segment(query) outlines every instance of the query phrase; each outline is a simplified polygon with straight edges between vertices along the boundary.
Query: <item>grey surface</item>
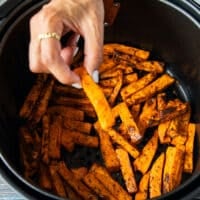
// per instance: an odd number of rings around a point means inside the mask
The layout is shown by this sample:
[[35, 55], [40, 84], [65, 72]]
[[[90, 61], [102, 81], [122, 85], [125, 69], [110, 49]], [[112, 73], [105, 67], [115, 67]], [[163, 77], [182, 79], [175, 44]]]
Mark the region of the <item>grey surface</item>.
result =
[[27, 200], [27, 199], [14, 190], [3, 178], [0, 174], [0, 200]]

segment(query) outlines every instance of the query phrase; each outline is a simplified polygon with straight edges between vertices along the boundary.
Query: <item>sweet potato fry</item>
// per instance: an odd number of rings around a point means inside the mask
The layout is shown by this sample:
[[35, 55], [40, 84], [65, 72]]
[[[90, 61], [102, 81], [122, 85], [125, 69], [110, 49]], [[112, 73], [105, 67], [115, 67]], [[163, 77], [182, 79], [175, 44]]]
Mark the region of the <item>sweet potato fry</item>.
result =
[[137, 73], [130, 73], [132, 74], [127, 74], [123, 76], [123, 85], [127, 85], [138, 80], [138, 76]]
[[49, 163], [49, 151], [48, 153], [49, 149], [49, 132], [50, 120], [48, 115], [46, 114], [45, 114], [42, 119], [42, 137], [41, 152], [41, 158], [44, 163], [47, 164]]
[[126, 98], [132, 95], [136, 92], [140, 90], [146, 86], [152, 81], [156, 78], [157, 75], [154, 73], [148, 73], [148, 74], [144, 76], [136, 81], [131, 83], [123, 88], [122, 88], [120, 93], [124, 101], [125, 100], [128, 99]]
[[118, 80], [117, 76], [115, 77], [114, 77], [107, 79], [100, 80], [99, 83], [101, 87], [115, 87], [116, 83], [117, 85]]
[[90, 188], [99, 196], [104, 199], [115, 200], [116, 200], [116, 196], [115, 198], [112, 193], [103, 185], [105, 184], [103, 184], [95, 177], [95, 173], [92, 171], [90, 171], [84, 178], [83, 180], [89, 188]]
[[107, 100], [109, 98], [112, 93], [113, 89], [113, 87], [101, 87], [102, 90]]
[[119, 145], [125, 149], [133, 158], [137, 158], [138, 157], [140, 153], [136, 147], [131, 144], [122, 136], [113, 129], [110, 129], [109, 131], [108, 129], [108, 133], [109, 135], [113, 141], [115, 143]]
[[69, 185], [75, 190], [77, 194], [85, 200], [96, 200], [99, 198], [94, 194], [93, 194], [89, 188], [82, 182], [76, 178], [74, 174], [68, 169], [64, 162], [60, 161], [58, 165], [58, 171], [61, 176], [68, 184]]
[[39, 175], [39, 185], [40, 187], [49, 191], [51, 190], [53, 186], [52, 185], [52, 181], [50, 177], [49, 167], [45, 165], [41, 162], [40, 164]]
[[50, 173], [52, 181], [53, 186], [54, 188], [54, 192], [55, 190], [56, 194], [62, 197], [67, 197], [67, 195], [64, 187], [63, 182], [60, 176], [57, 171], [57, 166], [55, 165], [50, 165], [49, 168]]
[[64, 146], [65, 150], [69, 151], [67, 152], [72, 152], [73, 151], [75, 147], [75, 143], [73, 139], [73, 138], [68, 135], [69, 131], [68, 132], [64, 131], [62, 131], [61, 140], [61, 144], [63, 148]]
[[190, 123], [188, 127], [188, 133], [187, 140], [185, 146], [186, 149], [185, 150], [184, 168], [184, 172], [191, 173], [193, 172], [194, 165], [193, 161], [193, 157], [194, 145], [195, 133], [196, 127], [194, 123]]
[[89, 135], [91, 132], [92, 127], [92, 123], [79, 121], [69, 119], [65, 119], [64, 121], [63, 119], [63, 127], [66, 129], [70, 129], [68, 130], [74, 131], [81, 132]]
[[21, 107], [19, 114], [20, 117], [24, 119], [28, 119], [33, 109], [33, 108], [36, 104], [37, 100], [38, 100], [43, 87], [44, 87], [46, 81], [48, 77], [48, 75], [46, 74], [39, 74], [36, 79], [36, 80], [28, 94], [24, 101], [23, 105]]
[[136, 92], [127, 99], [126, 100], [126, 101], [128, 104], [129, 105], [141, 103], [145, 101], [150, 98], [157, 93], [162, 91], [169, 86], [174, 83], [175, 79], [169, 75], [167, 74], [163, 74], [162, 76], [158, 78], [154, 81], [142, 89], [137, 92]]
[[167, 121], [160, 123], [158, 126], [158, 134], [159, 140], [161, 144], [170, 143], [171, 139], [168, 135], [167, 137], [167, 131], [169, 127], [171, 121]]
[[78, 89], [68, 85], [55, 84], [53, 90], [54, 94], [58, 96], [76, 97], [77, 98], [85, 98], [86, 96], [83, 90], [82, 89]]
[[148, 196], [148, 190], [149, 182], [150, 172], [148, 172], [144, 174], [140, 180], [139, 185], [139, 190], [136, 194], [135, 196], [135, 200], [146, 200]]
[[30, 115], [28, 120], [31, 121], [32, 124], [37, 124], [45, 113], [46, 112], [49, 101], [50, 98], [52, 93], [53, 87], [55, 80], [54, 78], [50, 77], [49, 77], [46, 82], [45, 85], [42, 90], [39, 98], [37, 102], [32, 111], [31, 115]]
[[104, 55], [104, 62], [100, 65], [99, 70], [99, 72], [100, 74], [106, 71], [107, 70], [109, 70], [116, 66], [116, 62], [112, 59], [108, 58], [110, 59], [106, 59]]
[[101, 80], [112, 78], [117, 77], [122, 70], [120, 69], [116, 69], [116, 67], [112, 68], [114, 69], [107, 70], [104, 72], [100, 74], [100, 80]]
[[60, 149], [61, 143], [62, 127], [62, 117], [60, 116], [59, 116], [55, 117], [55, 118], [50, 126], [49, 131], [49, 157], [53, 159], [60, 159], [60, 152], [61, 154]]
[[119, 161], [118, 159], [112, 143], [110, 137], [107, 132], [106, 132], [101, 128], [99, 123], [97, 121], [94, 125], [94, 127], [99, 136], [100, 142], [100, 148], [101, 152], [104, 162], [105, 165], [109, 172], [111, 172], [119, 170], [120, 166]]
[[114, 105], [118, 95], [122, 86], [123, 82], [123, 76], [122, 71], [117, 78], [118, 82], [117, 80], [117, 83], [114, 88], [111, 95], [109, 97], [108, 101], [112, 108], [113, 104]]
[[164, 69], [164, 64], [163, 62], [155, 61], [140, 61], [142, 62], [137, 62], [134, 66], [135, 68], [139, 70], [143, 70], [148, 72], [159, 73], [163, 73]]
[[129, 109], [126, 104], [126, 103], [122, 102], [124, 103], [121, 103], [117, 105], [118, 109], [119, 117], [120, 115], [121, 120], [123, 123], [127, 131], [128, 137], [131, 142], [132, 143], [134, 144], [141, 140], [142, 136], [140, 133], [140, 132], [135, 121], [134, 120], [134, 119]]
[[68, 196], [68, 199], [71, 200], [82, 200], [82, 198], [70, 187], [72, 186], [69, 186], [65, 181], [64, 184], [65, 190]]
[[182, 145], [174, 147], [170, 146], [169, 146], [166, 151], [164, 171], [163, 172], [163, 193], [166, 193], [171, 191], [176, 188], [178, 184], [180, 184], [182, 172], [183, 165], [184, 163], [184, 159], [185, 147]]
[[149, 168], [154, 157], [157, 149], [158, 147], [158, 136], [157, 131], [156, 129], [153, 135], [149, 141], [147, 143], [142, 150], [142, 151], [139, 157], [135, 159], [133, 163], [135, 170], [137, 170], [141, 172], [143, 174], [145, 174]]
[[65, 129], [63, 129], [62, 140], [63, 140], [62, 143], [64, 146], [64, 141], [67, 141], [67, 138], [72, 138], [72, 142], [76, 144], [93, 148], [97, 148], [99, 145], [98, 137], [97, 136], [93, 136], [87, 135], [81, 132], [76, 131], [72, 131]]
[[55, 114], [63, 116], [65, 118], [71, 119], [72, 120], [83, 121], [84, 119], [84, 112], [82, 110], [78, 110], [78, 109], [67, 106], [59, 105], [54, 105], [56, 106], [52, 106], [48, 107], [47, 112], [48, 114], [53, 115], [57, 115]]
[[88, 169], [85, 167], [81, 167], [77, 168], [72, 168], [71, 170], [77, 179], [82, 180], [88, 172]]
[[123, 200], [131, 200], [132, 198], [122, 187], [118, 182], [114, 180], [104, 167], [101, 166], [96, 164], [93, 164], [90, 170], [94, 172], [95, 176], [116, 199]]
[[112, 127], [114, 125], [115, 121], [115, 119], [113, 118], [111, 109], [102, 91], [99, 86], [95, 83], [91, 77], [86, 71], [84, 68], [79, 68], [80, 72], [82, 86], [86, 94], [90, 100], [97, 114], [99, 122], [100, 122], [102, 128], [105, 130]]
[[119, 160], [120, 163], [120, 167], [124, 181], [125, 181], [126, 188], [129, 193], [133, 193], [137, 192], [137, 186], [134, 172], [131, 165], [130, 159], [128, 154], [125, 150], [121, 148], [117, 148], [116, 150], [117, 156]]
[[162, 153], [161, 154], [156, 160], [153, 164], [153, 165], [150, 171], [149, 184], [149, 193], [150, 198], [154, 198], [160, 196], [162, 193], [162, 177], [163, 169], [164, 165], [165, 155], [166, 154]]

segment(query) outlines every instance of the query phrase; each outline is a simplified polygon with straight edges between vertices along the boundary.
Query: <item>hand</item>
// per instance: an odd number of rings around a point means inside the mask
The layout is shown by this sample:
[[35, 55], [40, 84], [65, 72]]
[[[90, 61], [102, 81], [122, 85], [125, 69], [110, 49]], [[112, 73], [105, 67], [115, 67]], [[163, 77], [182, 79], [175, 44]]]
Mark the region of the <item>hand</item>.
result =
[[[30, 23], [31, 38], [29, 48], [29, 59], [30, 71], [38, 73], [52, 73], [62, 84], [70, 84], [79, 82], [80, 78], [69, 68], [72, 61], [74, 52], [76, 49], [76, 44], [80, 34], [84, 39], [84, 65], [90, 76], [97, 69], [102, 60], [103, 46], [103, 34], [104, 8], [102, 0], [52, 0], [51, 2], [43, 6], [41, 10], [31, 18]], [[73, 31], [74, 33], [67, 43], [66, 47], [62, 48], [60, 41], [55, 38], [39, 39], [38, 36], [42, 33], [50, 33], [54, 32], [61, 36], [69, 32], [69, 31]]]

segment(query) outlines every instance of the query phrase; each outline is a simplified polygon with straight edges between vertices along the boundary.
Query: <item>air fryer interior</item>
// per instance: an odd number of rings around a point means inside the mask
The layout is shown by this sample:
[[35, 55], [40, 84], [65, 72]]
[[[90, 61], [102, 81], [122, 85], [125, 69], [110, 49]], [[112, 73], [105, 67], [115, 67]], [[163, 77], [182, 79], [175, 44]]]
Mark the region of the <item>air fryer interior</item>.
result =
[[[200, 42], [199, 36], [200, 32], [200, 27], [191, 17], [178, 8], [166, 1], [144, 0], [145, 1], [131, 0], [122, 0], [120, 11], [113, 25], [105, 28], [105, 42], [113, 42], [122, 43], [145, 49], [151, 51], [152, 58], [158, 59], [164, 61], [168, 72], [178, 79], [177, 90], [182, 98], [191, 102], [192, 108], [192, 121], [199, 124], [200, 118], [200, 58], [199, 56]], [[1, 44], [0, 55], [0, 89], [1, 93], [0, 104], [0, 149], [4, 158], [13, 169], [20, 173], [17, 132], [18, 128], [18, 112], [21, 105], [33, 82], [35, 75], [30, 72], [28, 66], [29, 21], [30, 17], [38, 10], [37, 5], [19, 16], [16, 20], [7, 30]], [[197, 125], [197, 135], [195, 143], [197, 147], [195, 154], [195, 173], [200, 172], [199, 146], [200, 132], [199, 125]]]

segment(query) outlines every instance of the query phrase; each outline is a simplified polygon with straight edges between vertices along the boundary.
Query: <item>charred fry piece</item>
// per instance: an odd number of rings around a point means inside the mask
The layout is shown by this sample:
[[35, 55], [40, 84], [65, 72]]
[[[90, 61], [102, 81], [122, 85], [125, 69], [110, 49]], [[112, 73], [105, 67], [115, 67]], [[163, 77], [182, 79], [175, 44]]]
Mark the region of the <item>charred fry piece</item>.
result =
[[147, 75], [143, 76], [143, 77], [136, 81], [131, 83], [123, 88], [122, 89], [120, 93], [123, 99], [123, 100], [128, 99], [126, 98], [132, 95], [136, 92], [140, 90], [146, 86], [152, 81], [156, 78], [157, 75], [154, 73], [148, 73]]
[[93, 164], [90, 170], [93, 172], [94, 172], [95, 176], [105, 187], [116, 199], [121, 200], [131, 200], [132, 198], [121, 186], [118, 182], [114, 180], [105, 168], [99, 165], [95, 164]]
[[55, 84], [53, 90], [54, 93], [58, 96], [58, 95], [61, 96], [75, 97], [78, 98], [85, 98], [86, 96], [83, 90], [82, 89], [78, 89], [68, 85]]
[[29, 115], [29, 120], [30, 120], [32, 124], [37, 124], [45, 113], [46, 112], [49, 101], [50, 98], [52, 93], [53, 87], [55, 80], [54, 78], [50, 77], [49, 78], [46, 83], [42, 90], [39, 98], [37, 102], [37, 103], [33, 109], [33, 110], [30, 116]]
[[60, 161], [58, 165], [58, 171], [61, 176], [67, 183], [69, 185], [75, 190], [77, 194], [85, 200], [97, 200], [98, 198], [97, 196], [93, 194], [89, 188], [82, 182], [76, 178], [74, 174], [68, 169], [64, 162]]
[[164, 69], [164, 64], [163, 62], [155, 61], [140, 61], [142, 62], [137, 62], [134, 66], [135, 68], [139, 70], [143, 70], [148, 72], [159, 73], [163, 73]]
[[171, 77], [171, 76], [167, 74], [163, 74], [162, 76], [158, 78], [154, 81], [142, 89], [137, 92], [136, 92], [132, 95], [126, 101], [128, 104], [129, 105], [141, 103], [145, 101], [150, 98], [157, 93], [161, 92], [163, 90], [169, 86], [174, 83], [175, 79]]
[[62, 143], [64, 146], [64, 141], [67, 141], [67, 138], [72, 138], [72, 141], [76, 144], [93, 148], [97, 148], [99, 144], [98, 138], [99, 137], [95, 136], [86, 135], [80, 132], [67, 130], [68, 129], [64, 129], [63, 132], [62, 137], [62, 141], [63, 139]]
[[114, 125], [115, 121], [115, 119], [113, 118], [111, 109], [100, 87], [95, 83], [91, 77], [86, 71], [83, 67], [81, 68], [79, 68], [80, 72], [82, 86], [86, 94], [90, 100], [97, 114], [99, 122], [100, 122], [101, 126], [104, 130], [106, 130]]
[[82, 110], [78, 110], [78, 109], [67, 106], [58, 105], [56, 106], [57, 105], [48, 107], [47, 112], [48, 114], [53, 115], [57, 115], [55, 114], [63, 116], [64, 118], [68, 118], [72, 120], [83, 121], [84, 119], [84, 112]]
[[161, 144], [169, 143], [171, 142], [171, 138], [168, 136], [167, 135], [167, 131], [169, 127], [170, 123], [170, 121], [166, 121], [161, 123], [158, 125], [158, 134], [159, 140]]
[[194, 145], [195, 133], [196, 127], [194, 123], [190, 123], [188, 127], [188, 133], [187, 140], [185, 146], [186, 149], [185, 150], [184, 168], [184, 172], [191, 173], [193, 172], [193, 157]]
[[65, 129], [68, 129], [72, 131], [76, 131], [84, 133], [89, 135], [91, 131], [92, 127], [92, 124], [88, 122], [85, 122], [68, 119], [64, 119], [66, 120], [63, 120], [63, 124]]
[[42, 140], [41, 151], [41, 155], [42, 161], [46, 164], [50, 163], [49, 162], [49, 151], [48, 153], [49, 149], [49, 131], [50, 121], [49, 116], [45, 114], [42, 119]]
[[117, 84], [115, 86], [112, 93], [109, 98], [108, 101], [111, 106], [113, 106], [119, 93], [123, 83], [123, 76], [122, 72], [120, 73], [119, 74]]
[[105, 165], [109, 172], [111, 172], [119, 170], [120, 166], [119, 161], [118, 159], [112, 143], [110, 137], [107, 132], [106, 132], [101, 128], [99, 123], [97, 121], [94, 125], [94, 127], [97, 132], [99, 136], [100, 142], [100, 148]]
[[113, 141], [115, 143], [119, 145], [125, 149], [133, 158], [137, 158], [138, 157], [140, 153], [137, 149], [136, 147], [131, 144], [122, 136], [113, 129], [109, 129], [111, 130], [108, 130], [108, 133], [111, 138]]
[[113, 43], [108, 43], [110, 44], [105, 44], [104, 47], [104, 54], [111, 54], [115, 51], [126, 54], [131, 55], [135, 57], [140, 60], [144, 60], [148, 59], [148, 58], [150, 54], [149, 52], [144, 50], [132, 47], [126, 45]]
[[109, 190], [107, 190], [107, 188], [95, 177], [95, 173], [92, 171], [90, 171], [84, 178], [83, 180], [89, 188], [90, 188], [99, 196], [104, 199], [115, 200], [116, 200], [116, 196], [115, 198]]
[[154, 198], [160, 196], [162, 193], [162, 174], [164, 165], [165, 155], [163, 152], [156, 160], [153, 164], [153, 165], [150, 171], [149, 186], [149, 190], [150, 198]]
[[127, 152], [123, 149], [121, 148], [117, 148], [116, 151], [118, 159], [119, 159], [120, 165], [121, 170], [123, 178], [124, 179], [127, 190], [129, 193], [133, 193], [137, 192], [137, 186], [135, 178], [135, 175], [132, 168], [129, 156]]
[[21, 108], [19, 114], [20, 117], [24, 119], [28, 119], [31, 114], [32, 111], [39, 97], [43, 87], [47, 79], [48, 75], [46, 74], [39, 74], [36, 79], [35, 83], [32, 87], [30, 91], [25, 99], [24, 103]]
[[49, 167], [50, 174], [51, 176], [52, 182], [54, 189], [54, 190], [56, 193], [58, 195], [62, 197], [67, 197], [67, 194], [66, 194], [64, 186], [61, 178], [57, 171], [57, 166], [52, 165], [50, 166]]
[[139, 190], [136, 194], [135, 196], [135, 200], [146, 200], [148, 196], [148, 192], [149, 180], [150, 172], [148, 172], [144, 174], [141, 179], [139, 183]]
[[140, 133], [140, 132], [135, 121], [134, 120], [134, 119], [128, 107], [127, 107], [126, 103], [122, 102], [124, 103], [121, 103], [117, 105], [118, 109], [118, 112], [121, 119], [127, 131], [128, 136], [131, 142], [132, 143], [134, 144], [141, 140], [142, 136]]
[[145, 174], [149, 168], [153, 159], [155, 154], [158, 147], [158, 136], [157, 131], [156, 129], [153, 135], [149, 141], [147, 143], [142, 150], [142, 151], [139, 157], [134, 160], [133, 165], [134, 165], [134, 169], [139, 171], [143, 174]]
[[60, 116], [56, 116], [58, 117], [55, 117], [52, 123], [51, 125], [50, 123], [49, 136], [49, 157], [53, 159], [60, 159], [60, 152], [61, 154], [60, 149], [61, 143], [62, 127], [62, 117]]
[[39, 179], [38, 183], [39, 181], [39, 186], [44, 189], [49, 190], [53, 189], [52, 188], [52, 182], [50, 176], [49, 167], [45, 165], [41, 162], [40, 164], [39, 175]]
[[164, 171], [163, 172], [163, 193], [166, 193], [171, 191], [177, 187], [181, 180], [183, 167], [184, 161], [184, 159], [185, 147], [182, 145], [174, 147], [170, 146], [169, 146], [166, 151]]

